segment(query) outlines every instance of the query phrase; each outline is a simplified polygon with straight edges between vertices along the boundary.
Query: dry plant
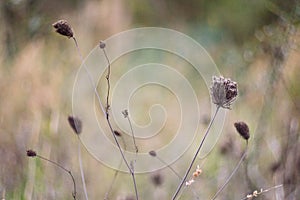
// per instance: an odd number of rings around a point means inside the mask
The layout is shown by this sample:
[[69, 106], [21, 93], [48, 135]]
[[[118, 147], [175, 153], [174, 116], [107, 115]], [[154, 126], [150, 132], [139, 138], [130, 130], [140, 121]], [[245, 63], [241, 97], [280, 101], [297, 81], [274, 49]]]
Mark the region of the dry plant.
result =
[[69, 174], [72, 180], [73, 184], [73, 189], [72, 196], [74, 200], [76, 200], [77, 191], [76, 190], [76, 184], [73, 174], [72, 176], [72, 172], [64, 167], [58, 163], [49, 159], [46, 158], [42, 156], [37, 154], [35, 151], [30, 149], [31, 150], [27, 150], [27, 156], [30, 157], [34, 158], [34, 157], [38, 158], [42, 160], [44, 160], [53, 164], [64, 171]]
[[[233, 104], [237, 98], [238, 94], [238, 84], [230, 79], [222, 76], [213, 76], [210, 91], [212, 101], [216, 106], [215, 112], [213, 115], [193, 157], [185, 172], [184, 176], [182, 176], [170, 165], [157, 155], [155, 150], [150, 151], [149, 155], [161, 162], [174, 173], [180, 181], [171, 199], [174, 200], [180, 198], [182, 188], [190, 186], [194, 183], [197, 178], [201, 177], [202, 169], [198, 164], [193, 173], [190, 174], [194, 166], [200, 152], [203, 146], [220, 109], [226, 109], [231, 110]], [[136, 182], [136, 176], [134, 169], [134, 164], [139, 160], [129, 161], [125, 156], [124, 151], [126, 151], [126, 143], [121, 133], [114, 128], [110, 119], [110, 112], [111, 108], [110, 101], [111, 84], [110, 80], [111, 72], [111, 63], [106, 51], [106, 44], [102, 40], [99, 44], [99, 48], [102, 50], [108, 65], [106, 77], [107, 88], [106, 93], [106, 101], [105, 105], [102, 105], [99, 94], [91, 74], [85, 64], [72, 28], [66, 20], [60, 20], [52, 25], [59, 34], [73, 39], [84, 68], [88, 76], [97, 98], [97, 102], [105, 116], [107, 124], [113, 137], [122, 158], [120, 162], [119, 167], [124, 162], [131, 176], [134, 189], [135, 197], [127, 196], [126, 199], [139, 199], [138, 186]], [[211, 199], [214, 200], [218, 197], [228, 184], [232, 178], [237, 172], [242, 163], [246, 158], [248, 154], [248, 143], [250, 136], [250, 131], [247, 123], [240, 121], [233, 124], [236, 130], [246, 142], [246, 146], [237, 164], [229, 176]], [[37, 154], [32, 150], [27, 150], [27, 156], [32, 157], [36, 157], [54, 164], [66, 172], [71, 176], [74, 186], [72, 195], [75, 200], [76, 198], [76, 185], [75, 180], [71, 172], [59, 164]], [[79, 136], [82, 132], [83, 123], [78, 116], [69, 116], [68, 120], [71, 127], [78, 138], [78, 141], [80, 140]], [[281, 46], [273, 48], [272, 54], [274, 57], [274, 66], [275, 64], [279, 69], [285, 59], [285, 56]], [[136, 157], [139, 152], [132, 124], [128, 110], [124, 110], [122, 113], [127, 120], [129, 125], [133, 144], [135, 148]], [[78, 142], [78, 157], [85, 198], [88, 199], [88, 197], [82, 165], [80, 142]], [[266, 192], [282, 187], [284, 185], [278, 185], [267, 189], [258, 191], [256, 190], [252, 193], [247, 195], [244, 199], [253, 199]], [[108, 190], [105, 195], [104, 200], [109, 199], [112, 189], [116, 182], [119, 171], [116, 169]], [[164, 180], [162, 175], [156, 172], [151, 178], [152, 183], [156, 186], [161, 186]], [[296, 152], [297, 147], [286, 147], [289, 148]], [[195, 198], [199, 199], [199, 197], [195, 194]], [[119, 139], [121, 139], [122, 145], [120, 143]], [[271, 81], [270, 86], [274, 83]], [[283, 163], [287, 164], [288, 160]]]

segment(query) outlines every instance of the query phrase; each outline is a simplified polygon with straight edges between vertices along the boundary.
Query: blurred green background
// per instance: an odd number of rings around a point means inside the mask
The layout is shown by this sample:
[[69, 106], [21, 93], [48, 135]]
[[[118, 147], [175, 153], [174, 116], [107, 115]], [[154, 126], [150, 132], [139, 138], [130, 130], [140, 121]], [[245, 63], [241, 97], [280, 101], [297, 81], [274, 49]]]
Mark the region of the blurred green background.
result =
[[[195, 195], [202, 199], [210, 199], [237, 163], [245, 145], [234, 129], [233, 122], [241, 120], [249, 124], [251, 135], [249, 146], [249, 155], [226, 189], [220, 194], [219, 199], [241, 199], [253, 191], [282, 184], [282, 188], [261, 195], [258, 199], [298, 199], [300, 195], [299, 111], [300, 105], [300, 71], [299, 34], [300, 4], [297, 0], [277, 1], [254, 0], [250, 1], [218, 0], [214, 1], [202, 0], [104, 0], [100, 1], [92, 0], [81, 1], [77, 0], [1, 0], [0, 5], [0, 67], [0, 156], [0, 196], [4, 199], [71, 199], [72, 183], [68, 175], [48, 163], [26, 157], [26, 149], [34, 149], [41, 155], [62, 164], [74, 173], [78, 187], [78, 199], [84, 199], [77, 157], [77, 139], [68, 124], [67, 117], [71, 112], [71, 93], [76, 71], [81, 63], [72, 40], [57, 36], [51, 24], [60, 19], [66, 19], [74, 28], [76, 38], [85, 57], [100, 41], [120, 32], [132, 28], [149, 26], [170, 28], [189, 35], [205, 47], [216, 63], [221, 73], [238, 82], [240, 95], [233, 109], [228, 112], [222, 136], [211, 154], [204, 160], [199, 160], [203, 173], [192, 187], [185, 189], [181, 199], [195, 199]], [[115, 172], [97, 161], [87, 152], [83, 150], [83, 163], [86, 175], [88, 192], [90, 199], [103, 199]], [[162, 184], [156, 185], [152, 182], [153, 174], [136, 175], [141, 199], [169, 199], [176, 189], [179, 179], [167, 168], [157, 172], [162, 179]], [[130, 176], [120, 172], [109, 199], [129, 199], [133, 192]], [[184, 173], [192, 154], [188, 154], [181, 160], [171, 166], [180, 174]], [[202, 116], [204, 129], [207, 124], [208, 116]]]

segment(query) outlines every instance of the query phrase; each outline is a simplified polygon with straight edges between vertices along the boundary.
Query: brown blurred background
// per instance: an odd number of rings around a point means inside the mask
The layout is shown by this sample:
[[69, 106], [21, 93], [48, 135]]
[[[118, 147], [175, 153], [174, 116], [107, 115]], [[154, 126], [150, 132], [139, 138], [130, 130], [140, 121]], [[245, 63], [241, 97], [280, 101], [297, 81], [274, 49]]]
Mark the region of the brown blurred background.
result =
[[[233, 122], [241, 120], [245, 121], [250, 125], [251, 137], [249, 145], [249, 155], [238, 172], [218, 199], [241, 199], [255, 190], [284, 184], [282, 188], [261, 195], [259, 199], [298, 199], [300, 195], [300, 156], [299, 149], [300, 85], [299, 81], [300, 73], [299, 32], [300, 4], [297, 0], [279, 1], [263, 1], [259, 0], [249, 1], [219, 0], [215, 1], [197, 0], [130, 0], [88, 0], [84, 1], [74, 0], [1, 0], [0, 5], [0, 67], [0, 195], [5, 199], [71, 199], [72, 183], [68, 175], [48, 163], [26, 157], [26, 149], [34, 149], [41, 155], [62, 164], [73, 172], [76, 178], [79, 199], [84, 199], [77, 157], [77, 139], [68, 125], [67, 117], [71, 112], [71, 92], [66, 94], [67, 88], [72, 88], [75, 73], [81, 62], [72, 41], [56, 34], [51, 25], [59, 19], [67, 19], [72, 26], [84, 56], [102, 40], [122, 31], [132, 28], [148, 26], [171, 28], [189, 35], [204, 46], [214, 60], [223, 75], [239, 82], [240, 95], [232, 111], [228, 112], [223, 133], [217, 145], [203, 165], [203, 175], [192, 187], [185, 190], [182, 199], [195, 199], [194, 190], [200, 199], [207, 199], [213, 196], [238, 161], [245, 145], [234, 129]], [[103, 199], [115, 172], [97, 161], [83, 150], [84, 167], [86, 175], [88, 192], [90, 199]], [[137, 176], [140, 195], [141, 199], [170, 199], [178, 183], [178, 178], [168, 169], [164, 169], [159, 172], [162, 179], [161, 184], [151, 182], [153, 174], [145, 174]], [[120, 173], [111, 193], [111, 199], [128, 199], [133, 193], [130, 176]], [[173, 167], [182, 175], [186, 169], [186, 163], [191, 159], [188, 155], [185, 162], [174, 163]]]

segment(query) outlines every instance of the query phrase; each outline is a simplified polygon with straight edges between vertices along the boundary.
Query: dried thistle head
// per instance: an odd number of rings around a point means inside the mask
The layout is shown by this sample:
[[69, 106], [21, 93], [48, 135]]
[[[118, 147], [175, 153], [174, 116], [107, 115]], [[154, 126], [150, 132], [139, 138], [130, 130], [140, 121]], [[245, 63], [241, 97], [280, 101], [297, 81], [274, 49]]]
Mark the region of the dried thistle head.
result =
[[67, 36], [69, 38], [73, 37], [74, 35], [71, 27], [67, 21], [65, 20], [60, 20], [56, 22], [51, 25], [56, 29], [56, 32], [64, 36]]
[[238, 92], [237, 83], [221, 76], [219, 77], [213, 76], [212, 80], [212, 84], [210, 89], [211, 91], [211, 95], [213, 103], [223, 108], [230, 109], [233, 102], [235, 101], [238, 94]]
[[235, 122], [234, 125], [238, 133], [246, 140], [248, 140], [250, 138], [249, 129], [248, 125], [244, 122], [240, 121], [242, 122]]
[[36, 152], [30, 149], [28, 150], [27, 151], [27, 156], [29, 157], [33, 157], [37, 156]]
[[74, 132], [78, 135], [82, 132], [82, 123], [80, 119], [76, 117], [70, 116], [68, 117], [68, 121], [70, 125]]

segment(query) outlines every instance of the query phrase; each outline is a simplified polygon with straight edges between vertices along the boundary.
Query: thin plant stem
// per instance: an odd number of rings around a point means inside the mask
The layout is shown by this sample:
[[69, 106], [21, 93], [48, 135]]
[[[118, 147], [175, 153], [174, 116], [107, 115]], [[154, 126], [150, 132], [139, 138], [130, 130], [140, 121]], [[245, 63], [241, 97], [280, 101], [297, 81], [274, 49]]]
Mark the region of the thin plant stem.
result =
[[126, 159], [124, 154], [117, 139], [111, 124], [109, 117], [109, 110], [110, 106], [109, 103], [110, 85], [110, 72], [111, 64], [109, 59], [105, 50], [105, 48], [102, 48], [103, 52], [108, 63], [108, 72], [106, 76], [107, 82], [107, 88], [106, 105], [106, 113], [105, 111], [106, 116], [106, 120], [109, 126], [110, 130], [113, 135], [115, 142], [116, 143], [122, 157], [131, 175], [132, 176], [135, 193], [136, 199], [138, 200], [138, 193], [137, 189], [135, 176], [133, 168], [129, 165], [127, 160]]
[[247, 154], [248, 147], [248, 143], [247, 141], [247, 146], [245, 151], [240, 159], [238, 163], [230, 175], [225, 182], [221, 187], [212, 198], [211, 200], [215, 200], [217, 197], [223, 190], [227, 185], [233, 176], [237, 171], [240, 166], [245, 158]]
[[[115, 170], [114, 176], [112, 181], [110, 185], [108, 190], [105, 195], [104, 200], [108, 200], [108, 197], [116, 180], [117, 176], [119, 173], [119, 171], [117, 170]], [[121, 135], [121, 137], [124, 148], [125, 151], [127, 147], [126, 148], [126, 144], [124, 139]], [[121, 167], [123, 160], [124, 159], [121, 159], [119, 164], [118, 169]]]
[[138, 195], [136, 183], [134, 172], [133, 170], [128, 163], [128, 161], [126, 159], [124, 154], [116, 137], [114, 133], [112, 132], [114, 131], [110, 122], [109, 117], [107, 114], [107, 122], [112, 133], [115, 141], [122, 157], [132, 177], [135, 191], [136, 197], [137, 200], [138, 200]]
[[106, 76], [107, 84], [107, 89], [106, 104], [106, 118], [108, 118], [110, 106], [109, 103], [110, 87], [110, 76], [111, 66], [110, 61], [104, 48], [102, 49], [106, 59], [108, 63], [108, 71]]
[[276, 189], [283, 187], [283, 184], [279, 184], [281, 185], [277, 185], [266, 189], [264, 191], [262, 188], [260, 192], [253, 192], [255, 193], [245, 196], [247, 197], [245, 197], [240, 200], [245, 200], [250, 199], [248, 200], [255, 198], [253, 197], [257, 197], [259, 195], [270, 191]]
[[[117, 176], [119, 173], [119, 171], [117, 170], [115, 170], [114, 176], [108, 190], [105, 195], [104, 200], [108, 200], [109, 198], [108, 197], [111, 191], [116, 180]], [[119, 165], [119, 169], [121, 167], [123, 160], [122, 158]]]
[[131, 121], [129, 116], [127, 116], [127, 118], [130, 128], [132, 136], [133, 141], [135, 148], [135, 152], [137, 155], [138, 151], [138, 147], [137, 147], [134, 133]]
[[69, 174], [72, 179], [73, 183], [73, 191], [72, 195], [74, 200], [76, 200], [76, 193], [77, 195], [76, 188], [76, 183], [71, 171], [67, 169], [61, 165], [57, 163], [42, 156], [38, 155], [35, 156], [41, 159], [49, 162], [53, 164]]
[[212, 119], [209, 124], [204, 136], [202, 139], [200, 144], [190, 164], [186, 172], [177, 189], [175, 193], [172, 198], [172, 200], [175, 200], [179, 193], [187, 177], [190, 172], [193, 165], [201, 149], [208, 134], [214, 121], [217, 114], [220, 108], [220, 106], [217, 106], [216, 110]]
[[[77, 51], [84, 68], [88, 76], [88, 78], [92, 86], [97, 99], [99, 105], [103, 113], [105, 114], [105, 112], [103, 106], [101, 102], [99, 93], [98, 92], [95, 84], [91, 74], [88, 69], [85, 63], [84, 62], [83, 57], [81, 52], [77, 41], [75, 37], [72, 37], [74, 41], [76, 48]], [[80, 168], [81, 175], [83, 186], [84, 192], [85, 194], [85, 198], [88, 200], [87, 190], [86, 187], [83, 170], [82, 167], [81, 152], [80, 148], [80, 144], [78, 144], [78, 152]]]
[[78, 157], [80, 170], [81, 176], [83, 187], [84, 192], [86, 200], [88, 200], [87, 188], [86, 187], [85, 178], [83, 168], [81, 154], [81, 145], [79, 141], [81, 140], [78, 140]]
[[104, 115], [106, 114], [106, 113], [101, 102], [100, 96], [98, 92], [95, 84], [91, 74], [86, 65], [84, 62], [83, 57], [80, 50], [79, 46], [75, 37], [73, 37], [73, 39], [75, 43], [76, 48], [79, 55], [80, 59], [83, 64], [83, 66], [86, 72], [91, 83], [95, 94], [99, 105]]
[[172, 167], [159, 157], [157, 155], [156, 157], [157, 159], [168, 167], [181, 181], [182, 178], [179, 174], [179, 173], [175, 171]]

